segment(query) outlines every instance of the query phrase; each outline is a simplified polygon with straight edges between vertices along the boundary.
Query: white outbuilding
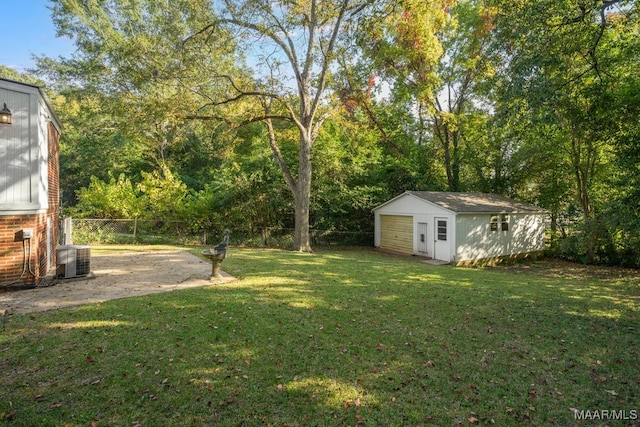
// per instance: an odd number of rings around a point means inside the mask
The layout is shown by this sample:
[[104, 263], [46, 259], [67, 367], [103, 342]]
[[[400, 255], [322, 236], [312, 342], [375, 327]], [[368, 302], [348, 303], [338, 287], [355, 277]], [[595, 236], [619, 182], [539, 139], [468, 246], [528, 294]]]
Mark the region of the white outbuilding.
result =
[[374, 242], [375, 246], [385, 251], [426, 257], [451, 263], [464, 264], [492, 261], [504, 258], [542, 253], [545, 247], [545, 225], [548, 212], [537, 206], [520, 202], [495, 194], [446, 192], [408, 191], [375, 208], [375, 233]]

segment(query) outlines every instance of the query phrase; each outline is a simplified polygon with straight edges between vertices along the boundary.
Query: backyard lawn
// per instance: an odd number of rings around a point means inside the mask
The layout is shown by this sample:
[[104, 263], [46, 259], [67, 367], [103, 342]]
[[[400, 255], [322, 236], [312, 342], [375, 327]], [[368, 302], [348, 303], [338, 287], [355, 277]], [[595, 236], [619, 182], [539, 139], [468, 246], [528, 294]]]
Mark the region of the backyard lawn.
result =
[[551, 271], [544, 261], [521, 268], [474, 269], [427, 265], [414, 258], [396, 257], [365, 250], [335, 250], [306, 254], [283, 251], [232, 248], [221, 268], [242, 280], [228, 284], [121, 300], [49, 312], [0, 318], [0, 426], [287, 426], [548, 425], [635, 425], [640, 414], [640, 275], [599, 269], [603, 275], [569, 274], [561, 268]]

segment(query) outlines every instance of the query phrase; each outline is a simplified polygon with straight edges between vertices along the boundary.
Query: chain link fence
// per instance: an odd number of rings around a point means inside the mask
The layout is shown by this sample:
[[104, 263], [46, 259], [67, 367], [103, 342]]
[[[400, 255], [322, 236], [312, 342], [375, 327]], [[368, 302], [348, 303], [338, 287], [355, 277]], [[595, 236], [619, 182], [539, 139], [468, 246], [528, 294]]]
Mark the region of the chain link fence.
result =
[[[223, 230], [193, 230], [192, 225], [189, 221], [169, 221], [138, 219], [90, 219], [66, 218], [63, 222], [63, 227], [62, 235], [67, 236], [66, 244], [163, 244], [204, 245], [217, 244], [222, 238]], [[270, 227], [259, 227], [254, 230], [237, 230], [231, 229], [231, 237], [233, 244], [260, 247], [277, 247], [284, 248], [292, 246], [294, 230], [290, 228]], [[320, 230], [311, 229], [310, 233], [312, 246], [373, 246], [374, 232], [355, 232]]]

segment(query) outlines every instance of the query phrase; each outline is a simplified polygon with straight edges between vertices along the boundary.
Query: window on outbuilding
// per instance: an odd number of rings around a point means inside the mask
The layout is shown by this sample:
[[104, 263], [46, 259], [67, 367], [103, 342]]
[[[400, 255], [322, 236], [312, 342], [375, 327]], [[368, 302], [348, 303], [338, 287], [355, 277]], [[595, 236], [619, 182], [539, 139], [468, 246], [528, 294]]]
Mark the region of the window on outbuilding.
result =
[[492, 232], [498, 230], [498, 216], [496, 215], [492, 215], [491, 218], [490, 224], [490, 228]]
[[503, 214], [501, 217], [501, 230], [504, 231], [508, 231], [509, 229], [509, 215]]
[[439, 241], [446, 241], [447, 239], [447, 221], [442, 220], [438, 220], [437, 223], [437, 237]]

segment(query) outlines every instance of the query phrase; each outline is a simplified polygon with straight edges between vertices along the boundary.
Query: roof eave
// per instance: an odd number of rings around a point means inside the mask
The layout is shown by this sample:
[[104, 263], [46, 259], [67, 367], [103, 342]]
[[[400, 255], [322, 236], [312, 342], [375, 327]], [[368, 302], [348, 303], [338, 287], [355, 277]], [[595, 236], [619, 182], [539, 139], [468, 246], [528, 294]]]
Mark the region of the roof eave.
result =
[[489, 215], [512, 214], [534, 214], [547, 215], [551, 212], [544, 210], [540, 211], [476, 211], [478, 212], [470, 211], [459, 211], [455, 213], [463, 215]]

